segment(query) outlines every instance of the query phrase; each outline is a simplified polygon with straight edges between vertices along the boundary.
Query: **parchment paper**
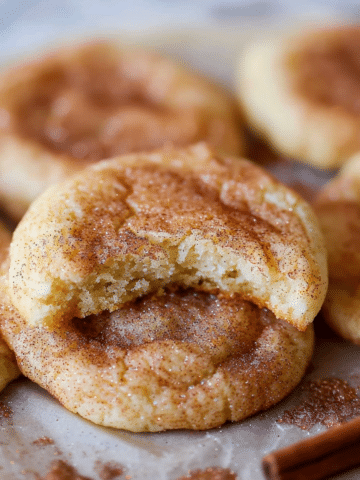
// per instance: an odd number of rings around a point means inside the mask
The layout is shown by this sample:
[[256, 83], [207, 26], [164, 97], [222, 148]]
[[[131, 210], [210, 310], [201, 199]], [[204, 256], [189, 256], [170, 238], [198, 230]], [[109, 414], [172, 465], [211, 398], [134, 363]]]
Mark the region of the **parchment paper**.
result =
[[[76, 468], [80, 474], [95, 480], [100, 480], [99, 466], [111, 461], [122, 465], [124, 473], [120, 478], [128, 480], [174, 480], [191, 470], [215, 466], [230, 468], [237, 474], [239, 480], [262, 480], [261, 459], [267, 453], [324, 430], [324, 426], [318, 425], [309, 431], [303, 431], [299, 427], [277, 423], [283, 412], [298, 404], [301, 391], [301, 385], [287, 398], [276, 406], [241, 423], [227, 424], [218, 429], [201, 432], [176, 431], [160, 433], [136, 434], [99, 427], [67, 411], [44, 390], [22, 377], [8, 386], [1, 395], [0, 400], [13, 410], [13, 416], [0, 419], [0, 480], [34, 479], [47, 473], [53, 460], [62, 459]], [[179, 31], [135, 33], [126, 37], [126, 42], [141, 43], [161, 49], [180, 61], [189, 64], [229, 88], [233, 89], [235, 64], [242, 47], [252, 36], [265, 34], [262, 28], [246, 30], [230, 25], [209, 29], [205, 27], [183, 29]], [[302, 383], [312, 379], [335, 377], [348, 381], [353, 387], [360, 387], [360, 348], [338, 338], [323, 326], [321, 318], [315, 320], [318, 338], [312, 368]], [[284, 182], [303, 190], [309, 197], [335, 173], [319, 171], [286, 160], [272, 161], [265, 152], [259, 160]], [[337, 477], [342, 480], [354, 480], [360, 478], [360, 468]], [[32, 443], [42, 437], [49, 437], [54, 443], [42, 446]], [[124, 36], [115, 31], [112, 36]]]

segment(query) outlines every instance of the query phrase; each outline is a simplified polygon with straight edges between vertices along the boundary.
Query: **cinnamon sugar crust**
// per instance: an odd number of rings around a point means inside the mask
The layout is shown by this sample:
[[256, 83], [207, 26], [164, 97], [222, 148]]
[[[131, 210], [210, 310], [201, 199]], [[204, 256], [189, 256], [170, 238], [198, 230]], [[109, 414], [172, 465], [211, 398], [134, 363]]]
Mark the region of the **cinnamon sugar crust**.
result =
[[64, 179], [93, 162], [120, 154], [138, 151], [148, 151], [168, 143], [178, 146], [204, 140], [220, 150], [233, 154], [242, 154], [244, 141], [235, 101], [218, 86], [163, 57], [149, 51], [122, 46], [110, 41], [93, 41], [93, 42], [69, 46], [24, 62], [3, 73], [0, 78], [0, 199], [16, 220], [20, 218], [32, 200], [48, 186]]
[[202, 143], [183, 150], [167, 149], [149, 154], [135, 154], [101, 162], [61, 185], [51, 188], [35, 201], [15, 231], [10, 253], [9, 291], [13, 304], [27, 323], [33, 325], [52, 325], [74, 317], [83, 317], [106, 310], [113, 311], [125, 303], [172, 285], [231, 296], [237, 294], [303, 330], [313, 319], [320, 308], [327, 288], [326, 256], [322, 237], [312, 210], [304, 200], [249, 161], [216, 155]]
[[359, 252], [360, 236], [360, 156], [356, 155], [345, 163], [338, 176], [324, 187], [319, 193], [314, 204], [314, 207], [320, 222], [328, 251], [329, 277], [329, 287], [323, 309], [327, 322], [339, 335], [360, 345], [360, 256]]

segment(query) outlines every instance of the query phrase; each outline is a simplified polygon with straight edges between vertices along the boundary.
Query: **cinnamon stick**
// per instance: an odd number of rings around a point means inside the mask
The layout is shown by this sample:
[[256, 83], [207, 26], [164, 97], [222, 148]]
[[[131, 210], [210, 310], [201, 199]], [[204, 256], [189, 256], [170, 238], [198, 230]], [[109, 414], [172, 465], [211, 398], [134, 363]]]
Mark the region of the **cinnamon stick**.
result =
[[358, 418], [338, 426], [334, 426], [325, 432], [320, 434], [266, 455], [262, 461], [263, 472], [268, 480], [317, 480], [324, 479], [330, 476], [350, 469], [360, 465], [360, 416]]

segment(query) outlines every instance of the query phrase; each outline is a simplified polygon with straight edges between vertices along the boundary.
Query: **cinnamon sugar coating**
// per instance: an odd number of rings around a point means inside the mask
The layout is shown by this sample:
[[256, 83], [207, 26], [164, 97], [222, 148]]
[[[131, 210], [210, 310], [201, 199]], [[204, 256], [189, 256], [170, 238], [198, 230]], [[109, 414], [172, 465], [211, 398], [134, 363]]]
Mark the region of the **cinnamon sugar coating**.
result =
[[270, 38], [261, 39], [249, 48], [240, 60], [238, 80], [239, 85], [238, 92], [241, 103], [252, 126], [272, 144], [279, 151], [289, 157], [301, 160], [321, 168], [333, 168], [340, 165], [360, 149], [360, 91], [359, 87], [360, 65], [358, 54], [360, 43], [360, 25], [333, 25], [325, 27], [313, 26], [289, 33], [277, 33]]
[[72, 45], [23, 62], [3, 73], [0, 78], [0, 199], [15, 220], [20, 218], [32, 200], [48, 186], [67, 177], [71, 174], [98, 160], [129, 152], [151, 150], [169, 142], [180, 147], [203, 139], [226, 153], [239, 154], [243, 151], [243, 136], [234, 100], [219, 87], [167, 59], [149, 51], [121, 46], [115, 42], [105, 41], [94, 41], [89, 43]]
[[309, 430], [317, 424], [325, 425], [328, 428], [339, 425], [344, 422], [346, 422], [360, 414], [360, 397], [358, 396], [355, 388], [349, 385], [348, 381], [332, 377], [327, 377], [305, 383], [301, 388], [306, 394], [299, 404], [290, 410], [286, 410], [278, 421], [280, 423], [285, 423], [295, 425], [304, 430]]
[[52, 187], [35, 201], [15, 231], [10, 253], [9, 293], [13, 304], [27, 323], [33, 325], [51, 325], [76, 317], [83, 317], [106, 310], [113, 311], [129, 301], [172, 285], [232, 296], [237, 293], [302, 330], [312, 321], [322, 304], [327, 285], [327, 271], [323, 240], [314, 215], [307, 203], [260, 168], [245, 160], [216, 155], [202, 143], [183, 150], [167, 149], [149, 154], [137, 154], [120, 157], [94, 165], [61, 185]]
[[328, 252], [329, 276], [329, 288], [323, 308], [327, 322], [338, 334], [355, 343], [360, 344], [360, 254], [359, 250], [360, 240], [360, 155], [358, 154], [344, 164], [337, 177], [325, 186], [317, 196], [314, 206], [322, 228]]

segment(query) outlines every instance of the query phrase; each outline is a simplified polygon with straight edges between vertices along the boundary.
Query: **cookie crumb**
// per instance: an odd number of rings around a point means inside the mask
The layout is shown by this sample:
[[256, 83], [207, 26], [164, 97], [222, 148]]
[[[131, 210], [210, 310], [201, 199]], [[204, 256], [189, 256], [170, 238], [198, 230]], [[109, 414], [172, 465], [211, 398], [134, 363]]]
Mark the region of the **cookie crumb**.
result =
[[[95, 470], [98, 474], [100, 478], [100, 480], [112, 480], [118, 477], [124, 473], [124, 467], [120, 464], [115, 462], [111, 462], [103, 463], [101, 461], [97, 461], [96, 463], [95, 461]], [[124, 477], [128, 480], [132, 477], [128, 476]]]
[[0, 419], [3, 418], [12, 418], [13, 412], [13, 410], [7, 405], [0, 401]]
[[46, 436], [43, 436], [33, 441], [32, 444], [35, 445], [40, 446], [53, 445], [54, 443], [53, 439], [50, 438]]
[[209, 467], [201, 471], [200, 469], [191, 471], [185, 476], [179, 478], [176, 480], [237, 480], [237, 475], [231, 470], [227, 468], [215, 467]]
[[86, 477], [79, 474], [76, 469], [62, 460], [52, 462], [51, 469], [45, 476], [38, 479], [39, 480], [93, 480], [89, 477]]

